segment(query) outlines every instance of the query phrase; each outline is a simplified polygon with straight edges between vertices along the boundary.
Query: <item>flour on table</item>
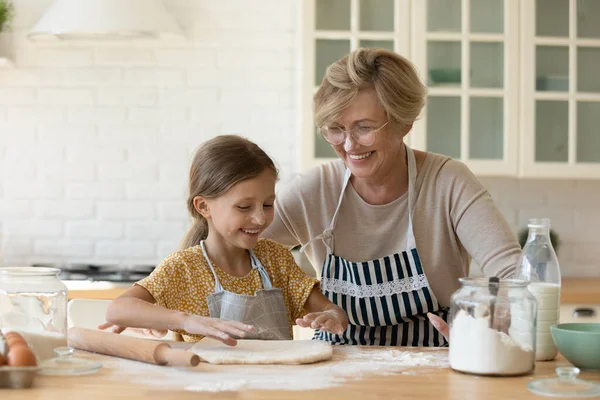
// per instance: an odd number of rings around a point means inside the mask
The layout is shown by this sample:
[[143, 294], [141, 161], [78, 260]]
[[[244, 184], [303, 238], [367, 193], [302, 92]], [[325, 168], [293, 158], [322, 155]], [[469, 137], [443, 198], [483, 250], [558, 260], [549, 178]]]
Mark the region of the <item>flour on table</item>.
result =
[[105, 367], [103, 373], [111, 373], [112, 379], [153, 386], [161, 390], [179, 390], [213, 392], [248, 390], [285, 390], [296, 391], [322, 389], [341, 385], [345, 382], [377, 375], [392, 375], [399, 374], [416, 375], [436, 369], [449, 367], [447, 350], [434, 348], [403, 350], [397, 347], [382, 347], [370, 348], [351, 346], [334, 346], [332, 359], [317, 364], [303, 365], [215, 365], [204, 363], [192, 368], [163, 367], [122, 359], [107, 357], [101, 361]]

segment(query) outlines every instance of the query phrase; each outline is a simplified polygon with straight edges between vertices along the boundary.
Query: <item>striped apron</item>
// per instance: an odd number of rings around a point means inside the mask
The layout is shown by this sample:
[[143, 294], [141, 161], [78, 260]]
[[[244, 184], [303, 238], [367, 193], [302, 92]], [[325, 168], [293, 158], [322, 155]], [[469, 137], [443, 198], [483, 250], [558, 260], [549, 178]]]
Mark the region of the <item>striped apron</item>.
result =
[[375, 260], [359, 262], [352, 262], [334, 254], [333, 231], [344, 193], [350, 178], [350, 170], [346, 170], [342, 191], [333, 217], [328, 230], [316, 237], [323, 240], [328, 249], [328, 253], [322, 268], [321, 290], [328, 299], [345, 310], [349, 319], [349, 326], [341, 336], [323, 331], [316, 330], [313, 338], [337, 344], [393, 346], [441, 346], [447, 343], [443, 337], [431, 324], [426, 315], [429, 311], [447, 320], [448, 309], [442, 309], [429, 284], [421, 264], [415, 241], [412, 224], [412, 212], [414, 204], [415, 184], [417, 174], [415, 157], [412, 150], [406, 146], [409, 178], [408, 193], [409, 221], [405, 246], [396, 253]]

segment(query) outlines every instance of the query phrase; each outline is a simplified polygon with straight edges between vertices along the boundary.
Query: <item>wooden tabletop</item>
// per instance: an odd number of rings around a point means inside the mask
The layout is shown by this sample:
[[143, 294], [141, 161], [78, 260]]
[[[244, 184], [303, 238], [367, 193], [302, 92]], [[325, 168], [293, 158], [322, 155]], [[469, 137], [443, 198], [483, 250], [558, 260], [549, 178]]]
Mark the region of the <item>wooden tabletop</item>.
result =
[[596, 304], [596, 305], [600, 304], [600, 278], [565, 278], [562, 280], [561, 295], [561, 304], [584, 304], [589, 305]]
[[[563, 358], [550, 362], [538, 363], [533, 375], [518, 377], [481, 377], [454, 372], [449, 367], [411, 367], [404, 371], [364, 373], [346, 379], [338, 386], [315, 390], [257, 390], [241, 389], [237, 391], [194, 391], [189, 388], [189, 377], [191, 373], [198, 373], [198, 381], [209, 381], [230, 371], [233, 366], [216, 366], [202, 363], [197, 367], [178, 370], [173, 367], [161, 367], [78, 351], [79, 357], [101, 361], [105, 367], [93, 375], [71, 377], [37, 376], [34, 388], [18, 390], [0, 390], [0, 397], [4, 400], [63, 400], [73, 398], [89, 400], [104, 400], [114, 398], [141, 399], [157, 398], [166, 399], [257, 399], [265, 400], [296, 399], [322, 399], [333, 400], [362, 399], [454, 399], [458, 400], [483, 399], [512, 400], [544, 398], [528, 391], [526, 384], [534, 379], [554, 377], [554, 369], [559, 365], [569, 365]], [[323, 371], [339, 368], [340, 363], [331, 362], [302, 366], [244, 366], [248, 370], [254, 368], [265, 368], [263, 376], [267, 379], [293, 374], [293, 368], [308, 368], [327, 367]], [[376, 358], [385, 352], [389, 354], [390, 348], [362, 347], [358, 349], [369, 355], [362, 361], [371, 365]], [[600, 383], [600, 372], [582, 372], [580, 378]], [[334, 348], [334, 357], [350, 350], [341, 346]], [[177, 374], [187, 374], [188, 378], [177, 387]], [[394, 348], [402, 351], [419, 352], [424, 349], [412, 348]], [[169, 375], [171, 384], [162, 384], [160, 378]], [[447, 355], [447, 349], [440, 349], [437, 354]]]

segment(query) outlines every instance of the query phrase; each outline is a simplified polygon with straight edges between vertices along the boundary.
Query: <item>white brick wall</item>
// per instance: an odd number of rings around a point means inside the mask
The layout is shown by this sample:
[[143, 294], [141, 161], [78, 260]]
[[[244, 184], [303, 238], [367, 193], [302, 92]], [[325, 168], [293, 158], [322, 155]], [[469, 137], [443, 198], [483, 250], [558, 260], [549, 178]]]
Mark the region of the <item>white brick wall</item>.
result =
[[[37, 45], [26, 40], [25, 33], [42, 14], [49, 1], [14, 0], [18, 11], [13, 38], [16, 69], [0, 69], [0, 200], [4, 263], [11, 264], [59, 260], [74, 261], [141, 263], [156, 262], [176, 248], [189, 223], [185, 204], [188, 162], [196, 147], [204, 140], [218, 134], [240, 133], [259, 143], [277, 160], [284, 178], [297, 171], [294, 136], [297, 103], [296, 22], [296, 0], [165, 0], [189, 38], [185, 43], [101, 43]], [[561, 239], [559, 254], [565, 275], [598, 275], [600, 212], [597, 206], [600, 182], [590, 181], [482, 179], [515, 231], [525, 226], [529, 216], [549, 216]]]
[[[552, 229], [559, 235], [559, 244], [557, 252], [563, 276], [599, 276], [600, 270], [598, 263], [600, 259], [600, 210], [597, 206], [597, 200], [600, 194], [600, 182], [587, 180], [560, 180], [504, 179], [480, 178], [481, 181], [490, 193], [515, 231], [526, 228], [528, 219], [545, 217], [551, 219]], [[475, 269], [472, 274], [478, 274]]]
[[33, 44], [24, 35], [43, 13], [50, 1], [14, 0], [17, 12], [10, 52], [15, 55], [16, 68], [0, 69], [0, 190], [2, 253], [5, 264], [23, 264], [35, 262], [74, 261], [141, 263], [156, 262], [176, 248], [189, 224], [185, 202], [189, 159], [201, 141], [219, 134], [240, 133], [260, 143], [276, 160], [286, 176], [296, 170], [293, 137], [295, 95], [295, 0], [262, 0], [258, 3], [239, 0], [165, 0], [189, 38], [184, 42]]

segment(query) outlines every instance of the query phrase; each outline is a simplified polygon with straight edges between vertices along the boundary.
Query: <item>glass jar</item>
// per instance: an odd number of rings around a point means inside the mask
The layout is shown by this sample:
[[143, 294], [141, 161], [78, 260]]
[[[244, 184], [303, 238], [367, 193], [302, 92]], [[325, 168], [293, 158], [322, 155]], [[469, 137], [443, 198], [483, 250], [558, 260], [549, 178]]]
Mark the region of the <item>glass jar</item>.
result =
[[58, 279], [59, 269], [36, 267], [5, 267], [0, 269], [0, 328], [3, 332], [16, 331], [22, 335], [36, 355], [40, 362], [55, 357], [54, 349], [67, 346], [67, 287]]
[[472, 374], [498, 376], [513, 376], [531, 373], [535, 366], [536, 315], [537, 307], [536, 299], [527, 289], [527, 282], [518, 280], [505, 280], [494, 278], [459, 278], [462, 287], [451, 296], [449, 323], [450, 328], [449, 349], [449, 360], [451, 368], [458, 371]]

